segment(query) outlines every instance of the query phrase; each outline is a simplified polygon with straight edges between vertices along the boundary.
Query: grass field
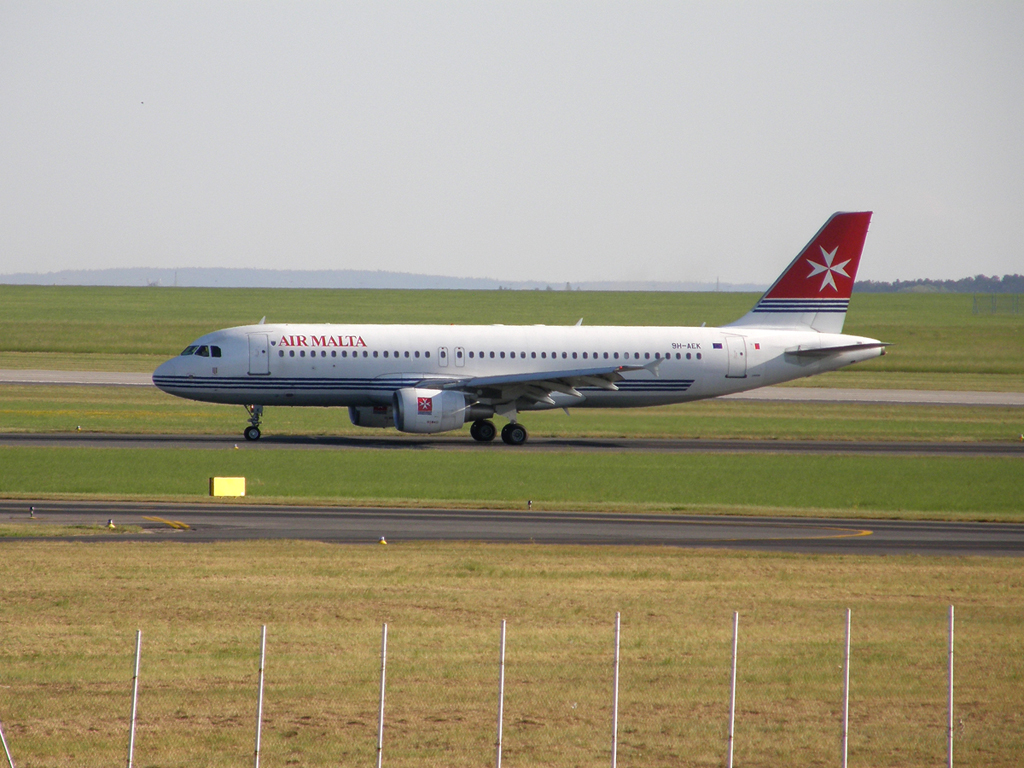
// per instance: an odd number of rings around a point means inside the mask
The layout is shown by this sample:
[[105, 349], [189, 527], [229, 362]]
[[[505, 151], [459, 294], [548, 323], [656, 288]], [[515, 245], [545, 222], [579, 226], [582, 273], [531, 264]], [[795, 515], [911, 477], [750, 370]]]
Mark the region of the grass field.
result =
[[[741, 612], [736, 760], [741, 766], [830, 765], [837, 761], [842, 611], [854, 610], [851, 764], [882, 766], [933, 765], [945, 760], [946, 610], [957, 604], [957, 765], [1017, 766], [1024, 747], [1019, 715], [1024, 705], [1024, 567], [1018, 559], [796, 556], [655, 549], [420, 544], [380, 547], [281, 541], [207, 545], [23, 542], [24, 526], [4, 525], [0, 553], [0, 716], [18, 766], [90, 767], [125, 761], [134, 632], [144, 630], [137, 764], [228, 766], [252, 760], [259, 625], [269, 629], [263, 760], [266, 765], [369, 765], [374, 759], [381, 622], [389, 622], [389, 684], [384, 764], [470, 766], [493, 761], [498, 622], [509, 619], [505, 753], [506, 765], [605, 766], [609, 760], [611, 627], [615, 610], [624, 615], [619, 765], [721, 766], [725, 747], [732, 610]], [[0, 448], [0, 495], [199, 499], [211, 474], [245, 475], [250, 500], [517, 506], [530, 497], [535, 507], [1017, 520], [1024, 516], [1024, 477], [1019, 460], [840, 456], [517, 453], [468, 443], [464, 451], [362, 450], [154, 450]], [[757, 297], [743, 294], [617, 294], [546, 292], [427, 292], [57, 288], [0, 286], [0, 367], [147, 371], [210, 329], [259, 321], [548, 323], [716, 325], [744, 314]], [[711, 402], [645, 410], [530, 414], [532, 435], [971, 440], [1011, 440], [1024, 430], [1020, 409], [832, 406]], [[854, 296], [846, 330], [896, 343], [882, 360], [800, 383], [816, 385], [1024, 391], [1024, 317], [971, 315], [971, 296]], [[0, 386], [0, 431], [240, 432], [242, 409], [186, 402], [147, 389]], [[276, 408], [264, 417], [269, 429], [296, 434], [375, 434], [349, 426], [344, 410]]]
[[[196, 337], [217, 328], [256, 322], [265, 315], [270, 322], [572, 324], [582, 317], [588, 325], [720, 325], [742, 316], [758, 298], [753, 294], [721, 293], [626, 293], [535, 291], [414, 291], [197, 289], [0, 286], [0, 367], [148, 371]], [[1024, 391], [1024, 315], [973, 315], [970, 294], [854, 294], [845, 331], [893, 342], [887, 357], [811, 380], [817, 385], [858, 386], [862, 376], [867, 386], [879, 386], [879, 374], [886, 374], [887, 386], [944, 389], [968, 388]]]
[[936, 765], [945, 761], [947, 605], [956, 604], [956, 765], [1016, 766], [1024, 749], [1024, 619], [1019, 600], [1024, 571], [1019, 559], [861, 558], [684, 552], [668, 549], [411, 544], [355, 547], [295, 542], [198, 545], [7, 543], [0, 564], [4, 640], [0, 647], [0, 712], [17, 765], [89, 767], [125, 761], [135, 629], [143, 631], [136, 761], [140, 765], [234, 765], [252, 759], [259, 626], [269, 626], [263, 758], [266, 765], [370, 765], [375, 757], [381, 623], [390, 624], [384, 765], [486, 765], [493, 759], [499, 622], [508, 619], [504, 761], [509, 765], [605, 765], [609, 759], [612, 631], [615, 611], [622, 613], [620, 766], [721, 766], [725, 748], [733, 610], [740, 613], [737, 765], [835, 765], [838, 747], [844, 610], [853, 610], [850, 764], [881, 766]]

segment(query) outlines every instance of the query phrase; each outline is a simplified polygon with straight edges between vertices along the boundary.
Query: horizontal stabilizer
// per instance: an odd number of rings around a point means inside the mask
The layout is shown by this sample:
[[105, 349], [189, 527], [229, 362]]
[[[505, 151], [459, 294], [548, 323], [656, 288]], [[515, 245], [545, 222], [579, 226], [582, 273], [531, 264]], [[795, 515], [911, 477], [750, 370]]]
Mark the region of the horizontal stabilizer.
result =
[[890, 343], [884, 342], [875, 342], [871, 343], [856, 344], [819, 348], [805, 348], [797, 347], [785, 350], [785, 354], [801, 357], [825, 357], [846, 352], [857, 351], [872, 349], [882, 349], [884, 355], [884, 348], [890, 345]]

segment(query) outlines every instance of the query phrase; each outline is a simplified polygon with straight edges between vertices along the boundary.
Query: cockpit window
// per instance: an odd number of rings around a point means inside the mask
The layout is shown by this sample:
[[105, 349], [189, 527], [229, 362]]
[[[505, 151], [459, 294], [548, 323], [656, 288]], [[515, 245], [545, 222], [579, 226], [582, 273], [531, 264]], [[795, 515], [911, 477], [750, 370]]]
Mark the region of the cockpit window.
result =
[[209, 357], [210, 355], [209, 346], [203, 345], [196, 350], [195, 355], [205, 357]]
[[186, 356], [194, 354], [197, 348], [197, 345], [190, 345], [183, 350], [180, 354], [182, 356]]
[[212, 357], [217, 358], [221, 358], [221, 348], [218, 346], [211, 346], [210, 349]]

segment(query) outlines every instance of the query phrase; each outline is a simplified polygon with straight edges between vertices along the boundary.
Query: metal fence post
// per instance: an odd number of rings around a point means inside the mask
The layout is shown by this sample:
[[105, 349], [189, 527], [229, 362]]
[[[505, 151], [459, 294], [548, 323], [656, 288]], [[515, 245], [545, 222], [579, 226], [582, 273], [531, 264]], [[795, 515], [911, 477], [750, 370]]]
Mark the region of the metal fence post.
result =
[[843, 665], [844, 671], [843, 696], [842, 719], [842, 749], [841, 762], [842, 768], [847, 768], [848, 762], [849, 703], [850, 661], [851, 631], [851, 609], [846, 609], [846, 616], [844, 655], [844, 661]]
[[948, 768], [953, 768], [954, 711], [954, 606], [950, 604], [949, 611], [948, 684]]
[[0, 744], [1, 742], [10, 768], [15, 768], [6, 740], [3, 733], [2, 724], [0, 724]]
[[734, 626], [732, 652], [732, 662], [731, 681], [730, 704], [728, 738], [728, 755], [727, 764], [728, 768], [732, 768], [733, 764], [734, 744], [735, 706], [737, 678], [738, 622], [738, 612], [734, 612]]
[[378, 731], [377, 754], [377, 768], [381, 768], [382, 762], [382, 754], [384, 719], [385, 695], [386, 667], [387, 649], [387, 623], [384, 622], [382, 632], [381, 655], [381, 669], [380, 686]]
[[496, 754], [496, 768], [501, 768], [502, 754], [503, 724], [505, 669], [506, 625], [506, 621], [502, 620], [501, 624], [500, 643], [499, 678], [499, 689], [497, 723]]
[[261, 648], [259, 670], [258, 695], [257, 717], [255, 743], [254, 760], [254, 767], [259, 768], [259, 763], [261, 743], [261, 733], [264, 685], [265, 657], [266, 635], [266, 625], [263, 625], [261, 636]]
[[611, 757], [611, 768], [616, 768], [617, 764], [617, 734], [618, 720], [619, 686], [620, 642], [620, 613], [617, 611], [615, 619], [614, 648], [613, 701], [612, 734]]
[[137, 630], [137, 642], [133, 680], [133, 689], [131, 713], [130, 733], [127, 762], [127, 768], [132, 768], [134, 751], [135, 737], [135, 731], [137, 715], [137, 706], [138, 684], [141, 649], [141, 630]]

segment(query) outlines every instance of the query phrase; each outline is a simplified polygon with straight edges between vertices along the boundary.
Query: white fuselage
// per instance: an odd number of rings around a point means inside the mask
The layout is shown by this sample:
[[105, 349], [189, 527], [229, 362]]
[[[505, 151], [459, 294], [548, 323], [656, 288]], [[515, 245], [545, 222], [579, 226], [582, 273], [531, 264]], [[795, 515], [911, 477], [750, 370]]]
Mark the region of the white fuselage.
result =
[[[389, 406], [397, 390], [459, 379], [563, 373], [568, 369], [584, 370], [617, 365], [646, 368], [624, 371], [614, 388], [581, 385], [572, 392], [552, 392], [550, 402], [519, 401], [519, 411], [562, 407], [637, 407], [699, 400], [806, 377], [879, 356], [884, 351], [874, 339], [806, 330], [773, 330], [752, 328], [569, 326], [347, 325], [271, 324], [245, 326], [216, 331], [197, 339], [192, 345], [218, 349], [220, 357], [191, 354], [169, 359], [154, 372], [154, 381], [163, 391], [185, 398], [218, 403], [311, 406]], [[811, 349], [859, 347], [823, 357], [806, 353]]]

